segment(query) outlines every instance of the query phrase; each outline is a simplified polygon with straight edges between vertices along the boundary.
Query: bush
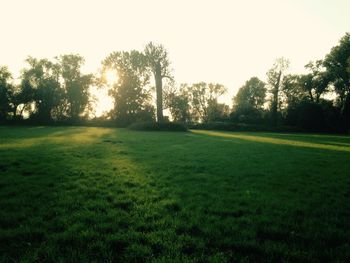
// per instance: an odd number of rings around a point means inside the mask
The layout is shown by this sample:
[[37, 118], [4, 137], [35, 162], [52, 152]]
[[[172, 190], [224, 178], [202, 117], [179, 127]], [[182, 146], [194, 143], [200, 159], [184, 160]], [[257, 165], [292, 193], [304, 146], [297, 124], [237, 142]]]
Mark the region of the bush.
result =
[[343, 126], [342, 128], [342, 122], [341, 109], [338, 107], [334, 106], [332, 101], [324, 100], [323, 99], [320, 103], [324, 113], [325, 123], [327, 131], [338, 132], [342, 133], [346, 131]]
[[231, 121], [240, 123], [255, 124], [262, 124], [264, 120], [263, 121], [263, 117], [264, 111], [262, 110], [254, 109], [256, 108], [249, 106], [251, 107], [240, 107], [235, 109], [235, 111], [231, 112], [230, 117]]
[[150, 131], [174, 131], [178, 132], [181, 131], [181, 132], [189, 130], [187, 128], [187, 127], [180, 123], [168, 122], [138, 122], [131, 124], [128, 128], [131, 130]]
[[304, 100], [299, 103], [293, 107], [288, 108], [287, 113], [286, 119], [286, 123], [291, 125], [295, 125], [307, 131], [323, 131], [327, 130], [325, 119], [325, 115], [323, 109], [321, 105], [310, 101]]
[[268, 125], [254, 124], [239, 123], [227, 122], [211, 122], [207, 123], [200, 123], [189, 126], [190, 129], [214, 130], [228, 131], [245, 132], [261, 132], [259, 131], [266, 132], [302, 132], [303, 130], [297, 127], [293, 126], [278, 126], [276, 127]]

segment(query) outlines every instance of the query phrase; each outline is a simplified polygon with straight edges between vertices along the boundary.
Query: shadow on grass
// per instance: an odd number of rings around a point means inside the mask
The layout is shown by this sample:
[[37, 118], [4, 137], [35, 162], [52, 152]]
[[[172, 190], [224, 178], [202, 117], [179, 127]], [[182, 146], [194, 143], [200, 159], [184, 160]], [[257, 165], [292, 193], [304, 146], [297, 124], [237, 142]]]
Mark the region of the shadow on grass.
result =
[[[349, 255], [347, 248], [349, 241], [349, 196], [345, 196], [349, 181], [344, 172], [349, 168], [347, 151], [334, 151], [340, 164], [335, 168], [329, 157], [329, 151], [314, 156], [314, 147], [295, 147], [284, 139], [281, 144], [266, 139], [255, 144], [245, 143], [260, 136], [238, 138], [218, 136], [225, 140], [240, 141], [234, 146], [224, 141], [208, 140], [219, 135], [202, 136], [159, 132], [155, 133], [129, 132], [125, 130], [104, 128], [65, 128], [45, 129], [12, 132], [10, 144], [20, 145], [28, 140], [38, 141], [27, 147], [0, 147], [0, 207], [0, 252], [3, 261], [47, 261], [82, 262], [96, 261], [111, 262], [170, 261], [187, 262], [278, 261], [316, 261], [337, 259], [341, 261]], [[328, 161], [327, 165], [320, 170], [319, 164]]]
[[[49, 261], [80, 262], [97, 261], [110, 262], [121, 261], [125, 262], [145, 260], [162, 248], [161, 242], [151, 237], [145, 246], [146, 239], [143, 232], [152, 229], [156, 232], [155, 218], [161, 218], [154, 201], [159, 199], [157, 192], [139, 170], [136, 164], [130, 161], [129, 151], [114, 129], [94, 128], [66, 128], [44, 129], [24, 129], [19, 131], [11, 131], [12, 137], [0, 146], [0, 167], [1, 171], [0, 184], [0, 230], [0, 261]], [[33, 143], [28, 145], [28, 139]]]
[[[185, 134], [170, 138], [165, 134], [155, 133], [141, 136], [142, 146], [130, 144], [131, 156], [143, 171], [152, 175], [154, 187], [160, 189], [164, 196], [172, 196], [172, 213], [164, 213], [163, 218], [173, 214], [173, 220], [168, 220], [170, 229], [175, 233], [181, 253], [199, 258], [204, 254], [206, 258], [218, 252], [223, 254], [222, 260], [237, 261], [244, 259], [254, 262], [265, 261], [302, 261], [343, 260], [349, 257], [347, 250], [349, 241], [348, 232], [350, 214], [343, 211], [350, 209], [349, 202], [350, 193], [347, 189], [350, 185], [350, 181], [347, 172], [349, 168], [349, 148], [326, 145], [321, 140], [319, 143], [286, 139], [272, 138], [258, 134], [215, 133], [205, 131], [201, 133]], [[234, 146], [225, 140], [235, 142]], [[220, 140], [207, 140], [216, 137]], [[197, 136], [199, 140], [193, 138]]]

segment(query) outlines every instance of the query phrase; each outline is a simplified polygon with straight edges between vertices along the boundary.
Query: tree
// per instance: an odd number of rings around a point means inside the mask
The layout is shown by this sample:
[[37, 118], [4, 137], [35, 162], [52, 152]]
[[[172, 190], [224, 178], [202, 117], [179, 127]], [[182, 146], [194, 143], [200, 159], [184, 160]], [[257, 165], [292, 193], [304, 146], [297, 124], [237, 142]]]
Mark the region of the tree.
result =
[[199, 82], [201, 83], [196, 83], [192, 85], [189, 89], [190, 91], [189, 96], [190, 94], [190, 99], [195, 119], [203, 122], [207, 122], [211, 121], [209, 111], [211, 106], [217, 103], [217, 99], [227, 91], [223, 85], [210, 83], [208, 84], [204, 82]]
[[[46, 59], [39, 59], [28, 57], [26, 61], [29, 65], [29, 68], [23, 70], [22, 77], [22, 91], [17, 94], [18, 101], [16, 104], [20, 103], [24, 103], [28, 101], [29, 97], [31, 97], [35, 104], [35, 113], [34, 117], [40, 121], [48, 121], [52, 120], [52, 111], [61, 103], [62, 97], [62, 92], [61, 87], [59, 81], [59, 76], [57, 71], [55, 71], [56, 65]], [[28, 94], [30, 90], [32, 94]], [[20, 101], [22, 97], [23, 101]]]
[[156, 93], [157, 117], [157, 121], [159, 122], [163, 121], [163, 78], [174, 79], [170, 74], [170, 63], [167, 50], [161, 45], [156, 45], [151, 42], [146, 45], [144, 53], [145, 51], [147, 62], [154, 76], [155, 81]]
[[171, 92], [170, 93], [166, 98], [166, 104], [168, 107], [170, 111], [172, 117], [175, 122], [180, 122], [184, 123], [191, 122], [192, 120], [190, 103], [188, 86], [185, 84], [181, 84], [179, 90]]
[[338, 45], [332, 48], [329, 54], [327, 54], [324, 60], [323, 64], [326, 68], [328, 74], [338, 96], [342, 114], [346, 122], [346, 126], [350, 127], [350, 33], [346, 33], [340, 40]]
[[135, 121], [144, 120], [153, 120], [153, 108], [149, 102], [149, 94], [144, 87], [149, 83], [149, 74], [147, 69], [146, 58], [143, 54], [134, 50], [129, 52], [112, 52], [103, 62], [103, 71], [112, 70], [118, 75], [118, 81], [112, 85], [108, 93], [113, 97], [115, 102], [114, 111], [114, 117], [120, 124], [129, 124]]
[[211, 100], [208, 102], [207, 113], [207, 122], [211, 122], [222, 121], [220, 122], [227, 121], [229, 118], [230, 110], [229, 106], [224, 103], [220, 103], [215, 99], [216, 100]]
[[295, 125], [303, 129], [311, 131], [320, 131], [325, 130], [325, 119], [323, 110], [321, 105], [311, 101], [309, 99], [305, 99], [301, 101], [291, 109], [288, 109], [287, 122], [288, 124]]
[[271, 104], [270, 106], [272, 122], [275, 126], [277, 123], [278, 116], [277, 116], [280, 105], [280, 99], [279, 95], [281, 88], [281, 84], [285, 75], [285, 71], [288, 69], [289, 65], [289, 61], [282, 57], [277, 59], [276, 60], [273, 66], [267, 73], [268, 80], [267, 81], [270, 89], [269, 90], [271, 94]]
[[236, 95], [233, 99], [233, 109], [232, 118], [236, 119], [240, 121], [249, 122], [255, 122], [262, 117], [262, 109], [265, 102], [266, 92], [265, 83], [256, 77], [252, 77], [240, 88]]
[[11, 108], [10, 103], [10, 98], [12, 86], [10, 83], [11, 78], [12, 80], [12, 76], [11, 74], [6, 66], [2, 66], [1, 68], [0, 66], [0, 121], [5, 120]]
[[266, 92], [265, 83], [256, 77], [253, 77], [247, 81], [246, 82], [239, 90], [233, 100], [234, 102], [234, 106], [239, 108], [240, 107], [247, 107], [245, 106], [251, 107], [257, 110], [261, 109], [263, 106], [265, 102]]
[[319, 60], [315, 62], [310, 62], [304, 67], [307, 69], [312, 72], [300, 76], [300, 82], [304, 91], [306, 91], [309, 97], [312, 102], [319, 103], [321, 95], [328, 91], [327, 90], [330, 81], [330, 77], [328, 73], [322, 68], [322, 62], [323, 61]]
[[303, 76], [291, 74], [287, 74], [289, 75], [285, 75], [281, 84], [281, 103], [283, 104], [283, 108], [287, 108], [292, 107], [298, 103], [304, 98], [308, 96], [304, 87], [306, 80], [302, 78]]
[[59, 67], [55, 68], [56, 71], [61, 72], [61, 76], [63, 80], [63, 85], [65, 93], [66, 113], [70, 119], [76, 120], [80, 118], [83, 113], [88, 109], [90, 95], [89, 90], [94, 81], [92, 74], [81, 74], [81, 67], [85, 62], [83, 57], [79, 55], [73, 54], [67, 55], [61, 55], [58, 59]]

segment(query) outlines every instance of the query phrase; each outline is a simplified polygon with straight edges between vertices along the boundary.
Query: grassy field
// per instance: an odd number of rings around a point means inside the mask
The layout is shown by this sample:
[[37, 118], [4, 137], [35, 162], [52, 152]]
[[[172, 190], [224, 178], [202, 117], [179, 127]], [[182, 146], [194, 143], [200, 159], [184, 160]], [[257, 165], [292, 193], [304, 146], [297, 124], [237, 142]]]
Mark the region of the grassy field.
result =
[[0, 262], [138, 262], [142, 261], [159, 262], [350, 262], [350, 137], [345, 136], [197, 131], [182, 133], [152, 132], [139, 132], [120, 129], [72, 127], [0, 127]]

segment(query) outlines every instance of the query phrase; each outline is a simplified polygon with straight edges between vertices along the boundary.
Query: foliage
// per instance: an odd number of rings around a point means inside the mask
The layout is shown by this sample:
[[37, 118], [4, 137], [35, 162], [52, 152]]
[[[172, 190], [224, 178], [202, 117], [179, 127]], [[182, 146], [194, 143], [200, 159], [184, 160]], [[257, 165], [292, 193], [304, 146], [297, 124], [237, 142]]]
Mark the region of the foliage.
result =
[[[223, 85], [203, 82], [177, 85], [172, 74], [168, 52], [162, 45], [149, 42], [142, 52], [134, 50], [128, 52], [122, 51], [112, 52], [102, 63], [101, 77], [82, 73], [81, 68], [84, 63], [84, 58], [76, 54], [61, 55], [54, 61], [29, 57], [26, 61], [29, 66], [22, 71], [20, 84], [11, 80], [11, 75], [6, 67], [1, 67], [0, 82], [0, 121], [20, 123], [28, 115], [33, 123], [80, 123], [82, 119], [92, 118], [91, 111], [93, 98], [90, 93], [90, 88], [100, 86], [109, 87], [109, 94], [115, 100], [114, 109], [102, 116], [107, 120], [114, 120], [116, 126], [126, 126], [137, 121], [164, 121], [168, 119], [187, 124], [221, 122], [231, 122], [249, 124], [270, 125], [276, 128], [286, 124], [300, 126], [297, 128], [324, 131], [350, 131], [350, 33], [346, 33], [335, 47], [333, 47], [323, 60], [312, 61], [305, 66], [306, 70], [304, 74], [287, 74], [289, 61], [283, 57], [277, 59], [267, 74], [266, 84], [256, 77], [247, 80], [234, 97], [232, 109], [220, 101], [220, 96], [226, 93], [226, 89]], [[114, 83], [107, 83], [104, 74], [113, 70], [118, 78]], [[163, 117], [163, 109], [167, 109], [171, 116]], [[153, 96], [154, 90], [156, 94], [155, 105]], [[153, 87], [152, 74], [155, 87]]]
[[33, 101], [35, 105], [35, 112], [31, 117], [42, 121], [47, 122], [52, 120], [52, 111], [62, 103], [62, 90], [59, 81], [59, 74], [57, 70], [55, 70], [58, 66], [46, 59], [37, 59], [32, 57], [28, 57], [26, 61], [29, 67], [24, 69], [22, 75], [22, 80], [23, 92], [19, 94], [24, 94], [23, 101], [19, 101], [22, 103]]
[[307, 94], [304, 87], [306, 81], [303, 75], [300, 75], [286, 74], [282, 81], [281, 88], [281, 105], [282, 103], [284, 109], [291, 107], [292, 107], [298, 103], [302, 100], [307, 97]]
[[66, 119], [77, 120], [81, 118], [83, 114], [87, 112], [90, 98], [89, 89], [94, 80], [92, 74], [84, 75], [79, 71], [84, 62], [82, 56], [70, 54], [71, 55], [61, 55], [55, 63], [47, 59], [37, 59], [29, 56], [26, 60], [28, 67], [23, 69], [21, 77], [21, 84], [13, 89], [11, 96], [12, 114], [14, 119], [17, 119], [18, 108], [19, 110], [19, 118], [23, 118], [23, 112], [26, 111], [30, 114], [30, 118], [39, 122], [49, 122]]
[[118, 77], [117, 83], [114, 83], [110, 89], [109, 93], [114, 99], [115, 104], [113, 114], [115, 119], [118, 123], [129, 124], [136, 121], [150, 121], [154, 120], [154, 109], [150, 102], [150, 94], [145, 90], [145, 86], [149, 83], [149, 74], [148, 74], [146, 57], [140, 52], [134, 50], [129, 52], [113, 52], [103, 61], [104, 71], [113, 69]]
[[307, 93], [309, 97], [310, 100], [316, 103], [319, 103], [321, 95], [322, 95], [328, 91], [328, 88], [330, 80], [330, 73], [326, 72], [322, 65], [323, 61], [319, 60], [320, 61], [312, 62], [308, 63], [305, 67], [311, 71], [311, 73], [304, 75], [302, 75], [301, 79], [301, 83], [303, 88]]
[[342, 123], [342, 118], [341, 111], [339, 107], [334, 106], [333, 101], [329, 100], [322, 99], [319, 103], [322, 107], [325, 120], [325, 127], [322, 128], [328, 131], [338, 132], [342, 132], [346, 131], [346, 129]]
[[245, 85], [241, 87], [234, 98], [234, 105], [237, 109], [238, 108], [242, 107], [243, 108], [247, 106], [250, 107], [257, 109], [257, 110], [262, 108], [265, 102], [266, 92], [265, 83], [256, 77], [253, 77], [246, 81]]
[[189, 129], [194, 130], [213, 130], [222, 131], [245, 132], [305, 132], [305, 130], [295, 126], [288, 126], [284, 125], [278, 126], [274, 126], [263, 124], [236, 122], [229, 122], [225, 121], [227, 122], [220, 122], [198, 123], [190, 125], [189, 124]]
[[190, 91], [187, 85], [186, 84], [182, 84], [179, 89], [178, 91], [174, 91], [168, 94], [166, 98], [166, 104], [170, 111], [172, 117], [175, 122], [188, 123], [192, 122], [192, 118], [190, 100]]
[[350, 82], [349, 64], [350, 54], [350, 33], [346, 33], [340, 40], [338, 45], [332, 48], [329, 54], [327, 54], [325, 58], [323, 63], [327, 70], [330, 75], [331, 80], [339, 97], [341, 102], [345, 104], [345, 97], [349, 94]]
[[350, 64], [350, 33], [346, 33], [340, 40], [338, 45], [332, 48], [329, 54], [327, 54], [323, 63], [326, 68], [329, 75], [330, 80], [334, 86], [336, 92], [338, 96], [341, 112], [343, 117], [344, 125], [348, 128], [350, 128]]
[[224, 103], [220, 103], [216, 100], [212, 100], [208, 102], [207, 112], [207, 116], [206, 119], [208, 122], [221, 121], [227, 121], [229, 120], [230, 110], [229, 106]]
[[321, 105], [316, 103], [309, 100], [303, 100], [297, 104], [293, 107], [289, 107], [286, 119], [286, 122], [290, 125], [294, 125], [302, 128], [309, 131], [321, 131], [326, 129], [325, 120], [323, 109]]
[[219, 109], [219, 116], [225, 116], [227, 108], [218, 106], [218, 98], [222, 95], [228, 91], [223, 85], [219, 84], [201, 82], [197, 83], [191, 85], [189, 89], [190, 93], [189, 94], [193, 113], [195, 120], [198, 120], [202, 122], [206, 122], [215, 121], [215, 117], [217, 116], [217, 113], [211, 114]]
[[85, 75], [81, 73], [81, 68], [84, 63], [84, 59], [82, 56], [74, 54], [70, 54], [68, 55], [63, 55], [58, 58], [59, 63], [58, 67], [60, 68], [56, 69], [61, 71], [61, 76], [63, 80], [63, 85], [65, 93], [65, 100], [67, 112], [66, 113], [68, 118], [75, 120], [77, 120], [82, 117], [82, 114], [86, 113], [87, 108], [88, 110], [90, 96], [89, 91], [90, 86], [93, 84], [93, 75], [89, 74]]
[[0, 69], [0, 122], [6, 119], [7, 115], [11, 108], [10, 101], [12, 86], [10, 83], [11, 78], [12, 80], [12, 76], [11, 74], [6, 66], [1, 66]]
[[231, 119], [241, 122], [252, 123], [256, 123], [262, 120], [263, 107], [265, 102], [266, 92], [265, 83], [256, 77], [252, 77], [239, 89], [236, 95], [233, 99], [233, 111], [231, 115]]
[[132, 124], [128, 127], [130, 130], [147, 131], [171, 131], [180, 132], [187, 131], [187, 127], [180, 123], [172, 122], [137, 122]]
[[280, 110], [281, 106], [280, 92], [284, 77], [286, 75], [286, 71], [289, 67], [290, 61], [282, 57], [277, 59], [276, 60], [272, 67], [267, 73], [267, 81], [269, 88], [269, 90], [271, 97], [270, 107], [272, 124], [277, 126], [278, 118], [278, 111]]

